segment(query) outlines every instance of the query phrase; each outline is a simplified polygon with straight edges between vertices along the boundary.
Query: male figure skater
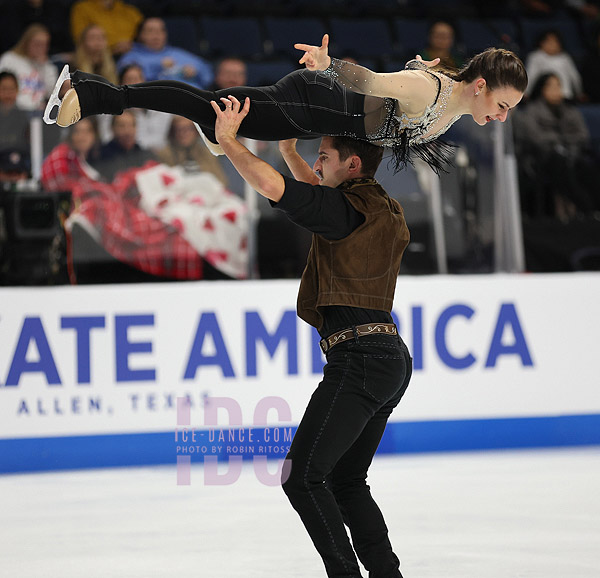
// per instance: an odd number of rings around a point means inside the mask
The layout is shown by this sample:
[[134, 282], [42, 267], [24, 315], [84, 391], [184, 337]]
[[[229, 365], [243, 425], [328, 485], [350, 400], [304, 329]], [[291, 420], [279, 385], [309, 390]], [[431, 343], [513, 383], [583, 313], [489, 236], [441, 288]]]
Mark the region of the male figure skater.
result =
[[[250, 109], [250, 100], [246, 99], [243, 105], [233, 96], [212, 104], [217, 116], [215, 132], [219, 144], [242, 177], [277, 208], [283, 210], [293, 222], [313, 232], [312, 246], [299, 289], [297, 308], [298, 316], [317, 328], [322, 338], [321, 347], [327, 358], [323, 379], [311, 398], [294, 438], [284, 466], [283, 489], [299, 515], [323, 560], [328, 577], [361, 578], [357, 555], [372, 578], [402, 578], [399, 561], [392, 549], [383, 517], [366, 484], [367, 471], [384, 431], [388, 418], [407, 388], [412, 370], [412, 360], [390, 316], [402, 255], [410, 239], [401, 205], [390, 198], [373, 177], [383, 157], [383, 148], [346, 137], [323, 137], [314, 170], [296, 153], [295, 141], [281, 141], [280, 149], [296, 180], [285, 177], [268, 164], [255, 156], [236, 139], [238, 128]], [[344, 523], [350, 529], [354, 550], [347, 535]]]

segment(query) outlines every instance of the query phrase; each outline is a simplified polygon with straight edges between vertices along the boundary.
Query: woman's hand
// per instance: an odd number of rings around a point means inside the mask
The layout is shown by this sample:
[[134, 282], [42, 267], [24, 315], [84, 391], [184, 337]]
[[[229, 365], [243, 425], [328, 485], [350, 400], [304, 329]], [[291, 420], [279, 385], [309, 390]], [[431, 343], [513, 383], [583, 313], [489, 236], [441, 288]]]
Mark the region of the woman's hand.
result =
[[331, 60], [328, 54], [328, 48], [329, 38], [328, 34], [324, 34], [321, 47], [304, 44], [295, 44], [294, 46], [296, 49], [305, 51], [305, 53], [299, 61], [300, 64], [305, 64], [306, 68], [310, 70], [326, 70], [330, 64]]
[[439, 64], [440, 62], [440, 58], [436, 58], [432, 60], [428, 61], [424, 61], [421, 56], [422, 55], [416, 55], [416, 56], [415, 60], [419, 61], [426, 65], [429, 69], [429, 67], [433, 67]]

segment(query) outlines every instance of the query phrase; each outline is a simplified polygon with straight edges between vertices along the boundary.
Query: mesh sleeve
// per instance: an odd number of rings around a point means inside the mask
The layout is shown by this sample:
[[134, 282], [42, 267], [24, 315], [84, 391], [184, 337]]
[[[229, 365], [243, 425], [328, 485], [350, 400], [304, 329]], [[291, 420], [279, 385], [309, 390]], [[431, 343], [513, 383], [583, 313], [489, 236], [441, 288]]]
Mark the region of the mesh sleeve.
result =
[[373, 72], [365, 67], [342, 60], [331, 58], [331, 62], [328, 68], [322, 72], [331, 77], [340, 84], [348, 89], [361, 94], [371, 94], [373, 84], [377, 75]]

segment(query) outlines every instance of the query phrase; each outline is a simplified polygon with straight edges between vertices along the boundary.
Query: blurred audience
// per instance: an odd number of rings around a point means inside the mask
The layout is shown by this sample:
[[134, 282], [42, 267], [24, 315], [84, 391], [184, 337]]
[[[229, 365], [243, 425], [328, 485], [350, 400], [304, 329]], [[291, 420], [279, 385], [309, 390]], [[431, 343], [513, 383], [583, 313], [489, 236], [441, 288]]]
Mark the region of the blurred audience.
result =
[[513, 117], [515, 140], [519, 162], [520, 188], [523, 212], [530, 217], [551, 216], [566, 221], [578, 216], [589, 215], [593, 213], [598, 200], [598, 173], [597, 162], [591, 154], [590, 135], [582, 115], [575, 105], [565, 100], [559, 75], [545, 74], [537, 80], [526, 107], [516, 111]]
[[216, 90], [230, 88], [238, 86], [247, 86], [247, 65], [243, 59], [233, 56], [228, 56], [220, 60], [215, 67], [214, 81], [209, 90]]
[[452, 68], [459, 68], [463, 65], [464, 60], [456, 50], [455, 45], [455, 39], [456, 35], [454, 26], [446, 21], [439, 20], [432, 23], [428, 32], [428, 45], [421, 51], [421, 55], [424, 60], [432, 60], [436, 58], [440, 58], [440, 65]]
[[[172, 115], [164, 112], [135, 108], [130, 110], [135, 115], [136, 121], [136, 136], [138, 145], [142, 148], [154, 150], [164, 148], [167, 143], [167, 136], [171, 125]], [[136, 64], [132, 64], [125, 67], [121, 72], [118, 83], [122, 85], [129, 85], [141, 83], [145, 81], [144, 75], [141, 67]], [[109, 141], [113, 138], [112, 127], [112, 117], [108, 115], [99, 115], [99, 122], [100, 134], [103, 144]]]
[[557, 30], [549, 29], [541, 33], [537, 43], [537, 49], [533, 51], [527, 56], [525, 64], [529, 80], [528, 88], [526, 94], [530, 94], [538, 79], [543, 75], [554, 72], [560, 79], [564, 97], [571, 100], [581, 97], [582, 93], [582, 81], [578, 70], [572, 58], [564, 49], [561, 34]]
[[160, 161], [170, 166], [180, 165], [189, 173], [201, 172], [208, 172], [213, 174], [226, 186], [227, 181], [218, 159], [212, 155], [203, 142], [194, 123], [188, 119], [178, 116], [173, 116], [168, 136], [168, 143], [157, 155]]
[[113, 139], [101, 147], [100, 156], [98, 163], [98, 171], [107, 181], [112, 181], [117, 173], [130, 168], [141, 167], [149, 161], [156, 160], [155, 155], [150, 151], [141, 147], [137, 142], [137, 123], [135, 114], [130, 110], [125, 110], [121, 115], [112, 117], [112, 125]]
[[141, 65], [145, 78], [149, 81], [163, 79], [180, 80], [201, 88], [209, 87], [213, 80], [213, 73], [211, 65], [206, 61], [198, 56], [181, 48], [169, 45], [166, 25], [162, 18], [152, 17], [144, 20], [140, 28], [137, 39], [129, 52], [122, 56], [118, 63], [119, 70], [130, 64], [135, 63]]
[[50, 61], [48, 55], [50, 40], [50, 34], [47, 28], [41, 24], [34, 23], [27, 27], [14, 47], [0, 56], [0, 71], [6, 70], [14, 73], [18, 80], [19, 90], [17, 101], [19, 107], [28, 111], [43, 109], [56, 81], [58, 74], [56, 67]]
[[592, 42], [585, 57], [582, 67], [582, 76], [585, 95], [588, 100], [593, 103], [600, 103], [600, 26], [598, 26], [595, 31]]
[[3, 188], [7, 186], [11, 186], [18, 182], [26, 181], [30, 178], [31, 164], [29, 153], [24, 150], [15, 148], [13, 149], [7, 149], [0, 151], [0, 182]]
[[18, 80], [12, 72], [4, 71], [0, 73], [0, 150], [10, 149], [29, 150], [29, 113], [21, 109], [17, 105], [18, 87]]
[[62, 0], [8, 0], [3, 2], [0, 8], [2, 15], [2, 33], [0, 37], [0, 51], [6, 51], [17, 42], [22, 31], [31, 24], [36, 23], [46, 25], [51, 35], [50, 54], [68, 52], [72, 48], [70, 36], [65, 24], [68, 20], [70, 5]]
[[74, 183], [90, 182], [101, 180], [101, 175], [93, 165], [98, 162], [100, 149], [96, 122], [93, 117], [83, 119], [69, 128], [68, 136], [66, 141], [56, 146], [46, 158], [42, 165], [41, 172], [41, 182], [45, 190], [50, 191], [70, 190]]
[[585, 20], [596, 21], [600, 18], [600, 0], [565, 0], [566, 6], [573, 10], [574, 13]]
[[143, 15], [137, 7], [125, 3], [120, 0], [80, 0], [72, 6], [70, 16], [72, 40], [76, 44], [81, 37], [82, 32], [89, 26], [93, 24], [99, 25], [105, 32], [109, 47], [114, 55], [122, 55], [131, 49], [138, 28], [143, 19]]
[[541, 17], [556, 16], [564, 8], [565, 0], [519, 0], [521, 7], [521, 11], [524, 15], [534, 17]]
[[83, 29], [76, 45], [75, 58], [73, 64], [73, 69], [78, 69], [84, 72], [97, 74], [102, 76], [114, 84], [118, 83], [118, 79], [115, 61], [109, 49], [105, 33], [102, 27], [96, 24], [92, 24]]

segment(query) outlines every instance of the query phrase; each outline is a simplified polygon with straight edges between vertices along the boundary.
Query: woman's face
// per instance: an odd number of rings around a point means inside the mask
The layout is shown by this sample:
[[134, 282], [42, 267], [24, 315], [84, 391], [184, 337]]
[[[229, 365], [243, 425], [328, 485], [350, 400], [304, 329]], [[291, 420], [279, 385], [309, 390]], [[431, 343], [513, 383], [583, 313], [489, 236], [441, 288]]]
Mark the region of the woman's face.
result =
[[106, 37], [103, 29], [98, 26], [93, 26], [88, 29], [83, 39], [82, 38], [84, 50], [91, 54], [98, 54], [103, 52], [107, 47]]
[[50, 35], [44, 32], [38, 32], [31, 37], [27, 46], [27, 56], [33, 60], [43, 62], [47, 60], [50, 41]]
[[492, 121], [497, 120], [504, 123], [508, 115], [509, 110], [514, 108], [522, 99], [523, 93], [512, 87], [505, 86], [490, 90], [486, 84], [478, 88], [476, 83], [476, 89], [480, 93], [475, 98], [472, 114], [476, 123], [482, 126]]
[[86, 157], [95, 144], [96, 142], [96, 134], [93, 125], [89, 119], [82, 119], [81, 121], [72, 126], [70, 138], [72, 148], [81, 156]]
[[173, 133], [176, 145], [187, 147], [191, 146], [199, 139], [199, 134], [195, 126], [192, 121], [182, 117], [174, 117], [173, 121]]
[[449, 24], [443, 22], [439, 22], [434, 24], [429, 34], [429, 39], [430, 45], [433, 49], [445, 51], [449, 51], [452, 47], [454, 43], [454, 32], [452, 28]]
[[562, 89], [561, 83], [558, 77], [554, 76], [550, 76], [545, 82], [541, 92], [542, 96], [547, 102], [549, 104], [553, 105], [557, 105], [562, 102], [564, 97]]

